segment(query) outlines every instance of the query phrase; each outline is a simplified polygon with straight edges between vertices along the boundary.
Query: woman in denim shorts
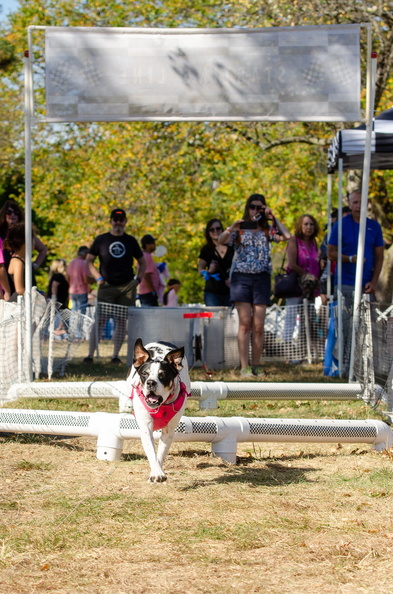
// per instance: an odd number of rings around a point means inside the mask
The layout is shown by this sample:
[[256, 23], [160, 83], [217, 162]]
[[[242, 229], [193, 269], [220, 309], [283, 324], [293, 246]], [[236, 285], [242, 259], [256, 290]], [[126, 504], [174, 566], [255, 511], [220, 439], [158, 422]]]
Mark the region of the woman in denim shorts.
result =
[[[271, 261], [271, 243], [290, 239], [290, 233], [283, 224], [274, 217], [271, 209], [266, 206], [266, 198], [261, 194], [252, 194], [247, 200], [244, 211], [243, 218], [233, 223], [219, 236], [218, 243], [226, 243], [233, 245], [235, 253], [231, 269], [230, 296], [236, 307], [239, 319], [238, 344], [242, 377], [256, 376], [261, 372], [259, 365], [263, 349], [264, 331], [264, 324], [267, 307], [270, 303], [272, 266]], [[250, 333], [251, 335], [252, 356], [251, 367], [249, 363], [249, 353]]]

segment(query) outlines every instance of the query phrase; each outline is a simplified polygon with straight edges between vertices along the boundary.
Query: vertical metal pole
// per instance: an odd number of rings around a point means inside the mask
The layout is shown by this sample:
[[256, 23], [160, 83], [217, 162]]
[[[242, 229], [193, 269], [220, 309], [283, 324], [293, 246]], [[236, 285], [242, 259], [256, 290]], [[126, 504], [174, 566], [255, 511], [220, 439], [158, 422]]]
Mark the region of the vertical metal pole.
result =
[[362, 180], [361, 209], [359, 225], [359, 234], [357, 255], [355, 288], [353, 310], [353, 320], [349, 380], [353, 381], [353, 373], [355, 350], [355, 342], [360, 320], [360, 305], [362, 294], [362, 285], [364, 252], [366, 232], [368, 193], [371, 159], [371, 149], [373, 118], [374, 107], [377, 53], [371, 52], [371, 24], [368, 29], [368, 58], [367, 81], [367, 100], [366, 123], [366, 135], [363, 170]]
[[[328, 224], [327, 231], [327, 242], [328, 242], [331, 232], [332, 227], [330, 214], [332, 209], [332, 174], [328, 174], [327, 183], [327, 196], [328, 200], [327, 209], [328, 219], [327, 226]], [[327, 271], [327, 290], [328, 300], [329, 302], [332, 291], [331, 282], [331, 263], [328, 259], [326, 263]]]
[[95, 331], [96, 349], [96, 353], [98, 361], [100, 359], [99, 346], [99, 337], [100, 339], [99, 332], [99, 316], [101, 312], [100, 311], [100, 304], [97, 300], [96, 303], [96, 307], [95, 311], [96, 317], [96, 322], [94, 330]]
[[32, 268], [32, 186], [31, 178], [32, 162], [32, 146], [31, 142], [32, 130], [33, 108], [33, 87], [32, 64], [32, 46], [31, 31], [28, 27], [28, 49], [25, 53], [24, 75], [25, 77], [25, 245], [25, 291], [24, 300], [26, 329], [25, 352], [25, 362], [27, 370], [27, 378], [30, 383], [33, 379], [32, 362]]
[[49, 381], [52, 377], [53, 371], [54, 348], [54, 333], [55, 327], [56, 305], [56, 301], [53, 297], [50, 300], [50, 311], [49, 330], [48, 353], [47, 371]]
[[19, 309], [17, 319], [18, 320], [17, 325], [17, 336], [18, 340], [17, 349], [18, 364], [17, 375], [18, 381], [19, 383], [23, 382], [23, 335], [22, 337], [23, 329], [23, 320], [24, 318], [23, 313], [24, 305], [23, 300], [23, 296], [18, 295], [17, 300], [18, 307]]
[[308, 301], [305, 297], [303, 300], [303, 311], [305, 327], [306, 339], [307, 359], [309, 364], [313, 363], [312, 362], [311, 343], [310, 331], [309, 316], [308, 318], [309, 312], [309, 308]]
[[343, 371], [343, 318], [342, 279], [342, 210], [343, 202], [342, 198], [343, 176], [343, 159], [339, 157], [339, 176], [338, 199], [338, 247], [337, 270], [337, 310], [338, 332], [337, 336], [338, 344], [338, 368], [339, 376], [342, 377]]

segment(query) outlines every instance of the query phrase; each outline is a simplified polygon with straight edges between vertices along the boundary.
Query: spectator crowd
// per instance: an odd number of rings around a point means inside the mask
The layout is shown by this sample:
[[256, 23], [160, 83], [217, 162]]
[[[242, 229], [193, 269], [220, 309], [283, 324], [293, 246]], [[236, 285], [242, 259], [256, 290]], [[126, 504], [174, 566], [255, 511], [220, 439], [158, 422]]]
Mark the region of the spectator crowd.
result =
[[[338, 209], [331, 211], [331, 234], [326, 234], [318, 246], [319, 226], [315, 217], [307, 212], [299, 217], [292, 234], [270, 208], [264, 195], [255, 193], [246, 200], [242, 217], [225, 226], [220, 218], [214, 217], [207, 222], [197, 264], [197, 271], [204, 280], [203, 299], [207, 307], [222, 306], [236, 308], [239, 322], [237, 337], [241, 377], [264, 376], [260, 363], [264, 345], [265, 314], [272, 295], [272, 245], [286, 241], [287, 274], [293, 273], [294, 281], [293, 291], [286, 296], [286, 306], [293, 306], [303, 303], [305, 298], [311, 304], [319, 295], [324, 305], [336, 298], [339, 278], [345, 313], [344, 339], [347, 353], [351, 334], [351, 322], [360, 224], [361, 192], [357, 190], [348, 195], [348, 205], [342, 209], [342, 221], [338, 221]], [[62, 258], [53, 259], [50, 266], [46, 296], [64, 309], [68, 308], [85, 314], [93, 296], [97, 303], [129, 307], [138, 304], [144, 307], [177, 307], [181, 281], [171, 277], [166, 262], [156, 262], [156, 237], [146, 233], [141, 239], [141, 246], [136, 238], [126, 232], [127, 216], [123, 208], [116, 208], [110, 213], [109, 230], [95, 238], [91, 244], [79, 247], [69, 264]], [[45, 261], [48, 251], [34, 228], [32, 235], [34, 261], [26, 263], [24, 212], [15, 200], [7, 200], [0, 210], [0, 298], [12, 302], [25, 292], [25, 265], [31, 266], [33, 285], [36, 285], [35, 274]], [[384, 246], [381, 227], [375, 220], [367, 218], [362, 283], [362, 289], [373, 301], [383, 262]], [[125, 337], [126, 324], [117, 319], [112, 363], [120, 363], [119, 352]], [[289, 307], [283, 334], [283, 341], [292, 341], [296, 316]], [[93, 361], [96, 333], [92, 333], [88, 355], [84, 360], [87, 364]], [[100, 333], [109, 316], [100, 313], [95, 322]], [[341, 243], [341, 266], [337, 265]], [[161, 256], [167, 250], [159, 246]], [[342, 227], [342, 238], [338, 237]]]

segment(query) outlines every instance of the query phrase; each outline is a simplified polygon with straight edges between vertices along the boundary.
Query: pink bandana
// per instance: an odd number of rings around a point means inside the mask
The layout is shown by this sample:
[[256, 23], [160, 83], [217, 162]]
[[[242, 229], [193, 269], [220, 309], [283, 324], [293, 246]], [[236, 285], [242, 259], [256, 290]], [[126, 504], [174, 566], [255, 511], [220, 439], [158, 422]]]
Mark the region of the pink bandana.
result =
[[140, 399], [145, 408], [149, 413], [153, 420], [153, 430], [155, 431], [164, 428], [169, 422], [181, 409], [186, 398], [191, 396], [184, 383], [180, 381], [178, 396], [173, 400], [169, 402], [167, 401], [158, 407], [153, 409], [148, 406], [145, 400], [141, 385], [140, 383], [132, 386], [130, 398], [133, 399], [136, 394]]

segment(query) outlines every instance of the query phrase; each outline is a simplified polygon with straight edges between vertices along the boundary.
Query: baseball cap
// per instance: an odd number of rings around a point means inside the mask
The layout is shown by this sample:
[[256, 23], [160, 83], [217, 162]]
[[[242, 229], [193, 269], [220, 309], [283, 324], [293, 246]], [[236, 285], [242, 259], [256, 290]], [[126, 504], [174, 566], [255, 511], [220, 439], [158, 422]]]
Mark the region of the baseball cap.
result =
[[115, 208], [117, 209], [113, 209], [110, 216], [111, 219], [115, 217], [115, 216], [119, 217], [123, 217], [126, 218], [126, 214], [124, 210], [120, 208]]
[[152, 235], [148, 234], [144, 236], [143, 236], [141, 240], [142, 246], [143, 247], [148, 244], [151, 244], [156, 242], [156, 240]]

